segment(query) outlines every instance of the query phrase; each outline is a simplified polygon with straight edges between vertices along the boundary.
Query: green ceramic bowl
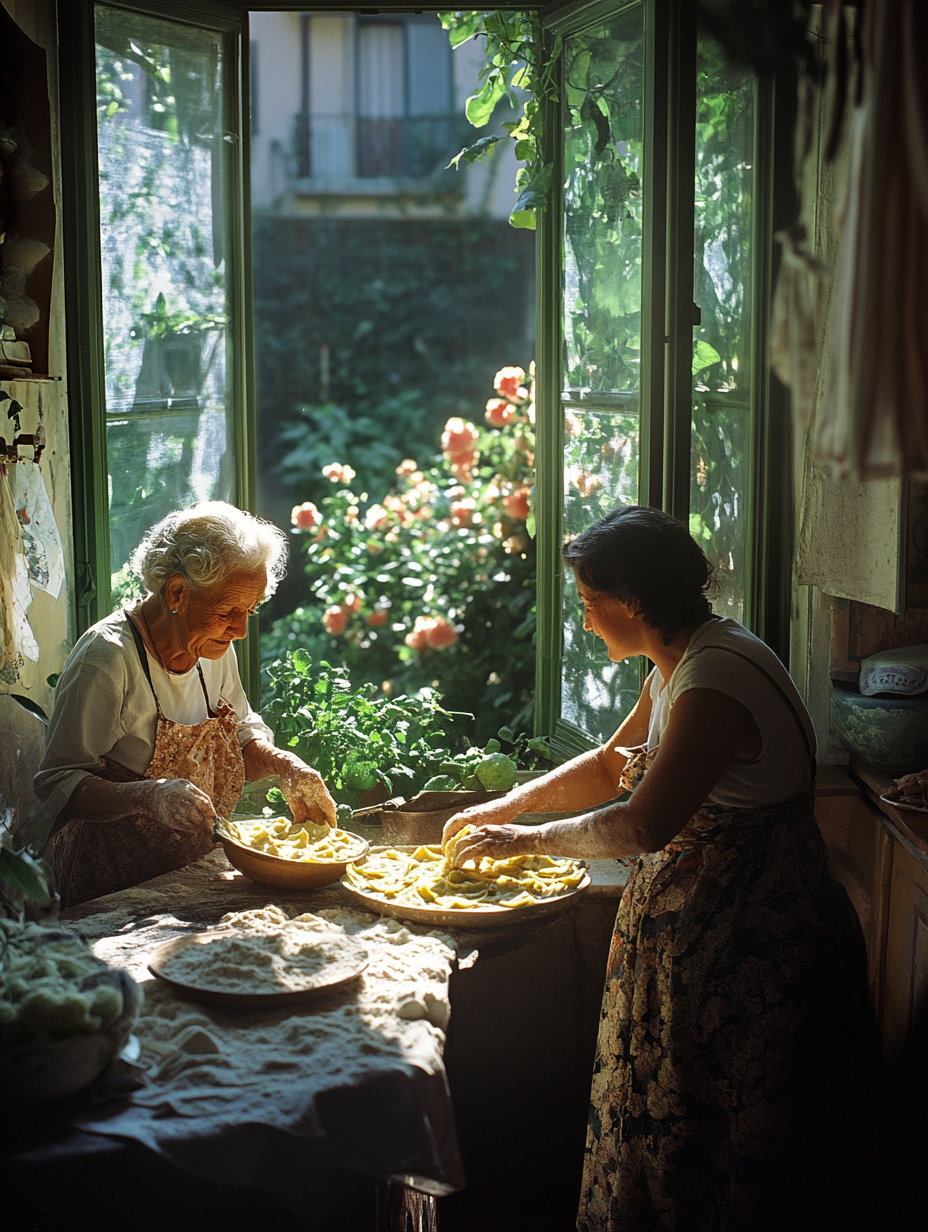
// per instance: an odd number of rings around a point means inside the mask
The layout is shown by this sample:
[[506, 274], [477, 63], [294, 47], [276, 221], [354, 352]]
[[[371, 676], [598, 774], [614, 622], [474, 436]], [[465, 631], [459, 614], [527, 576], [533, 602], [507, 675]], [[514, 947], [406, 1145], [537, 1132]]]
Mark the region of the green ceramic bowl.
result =
[[854, 685], [833, 679], [831, 707], [833, 725], [840, 742], [859, 761], [874, 771], [895, 778], [928, 767], [928, 695], [905, 697], [888, 695], [868, 697], [860, 694]]

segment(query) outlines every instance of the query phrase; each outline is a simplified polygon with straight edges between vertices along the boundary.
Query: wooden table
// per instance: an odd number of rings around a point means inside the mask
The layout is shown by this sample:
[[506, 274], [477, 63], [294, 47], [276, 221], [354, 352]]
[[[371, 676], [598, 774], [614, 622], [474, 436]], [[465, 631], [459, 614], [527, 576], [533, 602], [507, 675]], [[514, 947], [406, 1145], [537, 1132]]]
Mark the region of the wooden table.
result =
[[[7, 1177], [5, 1229], [14, 1232], [59, 1232], [77, 1206], [92, 1210], [95, 1232], [175, 1228], [200, 1232], [271, 1232], [365, 1232], [403, 1230], [459, 1229], [483, 1227], [486, 1211], [512, 1205], [507, 1232], [571, 1229], [577, 1196], [589, 1081], [608, 943], [626, 872], [610, 860], [593, 864], [593, 884], [577, 904], [549, 923], [480, 941], [475, 961], [451, 976], [452, 1023], [444, 1054], [467, 1179], [464, 1193], [439, 1199], [392, 1184], [384, 1184], [319, 1158], [305, 1177], [319, 1207], [310, 1220], [264, 1194], [200, 1181], [138, 1144], [73, 1129], [78, 1104], [22, 1118], [4, 1145]], [[138, 887], [156, 893], [168, 886], [185, 890], [183, 914], [199, 925], [211, 923], [227, 910], [244, 910], [283, 897], [232, 872], [218, 852], [190, 867]], [[305, 896], [285, 895], [288, 904], [313, 911], [347, 904], [337, 885]], [[108, 905], [117, 912], [119, 895], [71, 909], [62, 918], [76, 927]], [[473, 951], [474, 937], [462, 934], [462, 949]], [[526, 1098], [534, 1110], [525, 1116]]]

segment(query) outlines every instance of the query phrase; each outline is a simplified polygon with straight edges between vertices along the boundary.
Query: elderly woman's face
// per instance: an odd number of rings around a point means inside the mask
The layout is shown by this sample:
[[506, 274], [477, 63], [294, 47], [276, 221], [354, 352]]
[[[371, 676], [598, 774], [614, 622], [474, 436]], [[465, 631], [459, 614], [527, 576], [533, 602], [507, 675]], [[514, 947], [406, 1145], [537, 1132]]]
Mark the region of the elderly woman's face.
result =
[[165, 590], [169, 608], [177, 610], [172, 619], [178, 621], [187, 647], [199, 657], [216, 660], [224, 655], [231, 641], [244, 638], [247, 630], [247, 620], [264, 597], [267, 586], [267, 571], [262, 567], [256, 570], [235, 571], [214, 587], [194, 592], [178, 574], [168, 580]]

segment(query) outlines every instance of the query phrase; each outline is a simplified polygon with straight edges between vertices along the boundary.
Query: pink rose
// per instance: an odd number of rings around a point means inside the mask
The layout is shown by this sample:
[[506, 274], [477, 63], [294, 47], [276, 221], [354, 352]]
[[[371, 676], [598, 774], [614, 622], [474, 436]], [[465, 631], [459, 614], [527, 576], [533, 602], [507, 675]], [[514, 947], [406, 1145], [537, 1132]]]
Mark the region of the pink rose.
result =
[[472, 523], [472, 517], [476, 504], [475, 500], [471, 498], [465, 498], [452, 503], [450, 509], [452, 524], [457, 527], [469, 527]]
[[518, 392], [525, 379], [525, 371], [520, 367], [511, 366], [503, 368], [497, 372], [494, 378], [494, 387], [496, 391], [511, 399], [515, 399], [521, 396]]
[[410, 475], [416, 472], [418, 468], [414, 459], [404, 459], [399, 466], [395, 468], [395, 472], [398, 476], [403, 477]]
[[472, 468], [476, 461], [478, 455], [473, 451], [466, 451], [450, 456], [450, 469], [455, 476], [464, 483], [470, 483], [473, 479]]
[[389, 615], [388, 609], [382, 608], [376, 608], [367, 615], [366, 620], [367, 625], [371, 627], [381, 627], [387, 622]]
[[347, 623], [348, 618], [346, 612], [340, 607], [334, 606], [327, 609], [322, 618], [323, 626], [328, 633], [333, 636], [338, 636], [344, 633]]
[[380, 504], [375, 504], [369, 507], [365, 515], [365, 525], [368, 530], [380, 530], [385, 528], [389, 523], [389, 514], [386, 508]]
[[506, 400], [497, 398], [489, 400], [486, 404], [485, 419], [494, 427], [501, 428], [512, 422], [516, 417], [515, 408]]
[[406, 645], [413, 649], [418, 651], [426, 648], [428, 631], [430, 623], [429, 619], [424, 617], [417, 617], [412, 631], [407, 634], [404, 639]]
[[353, 468], [347, 465], [333, 463], [322, 468], [322, 474], [334, 483], [339, 483], [345, 485], [349, 484], [356, 474]]
[[441, 440], [442, 451], [450, 460], [455, 461], [456, 456], [473, 451], [473, 445], [479, 438], [479, 431], [474, 425], [458, 417], [452, 417], [446, 421]]
[[426, 632], [426, 640], [429, 647], [438, 650], [449, 647], [457, 641], [459, 636], [453, 625], [444, 618], [439, 616], [432, 619], [431, 626]]
[[340, 605], [340, 609], [347, 615], [356, 613], [362, 607], [362, 601], [361, 597], [355, 594], [348, 594]]
[[311, 502], [305, 502], [301, 505], [293, 507], [291, 514], [291, 522], [293, 526], [302, 531], [312, 530], [321, 524], [322, 519], [319, 509]]
[[524, 487], [515, 490], [503, 498], [503, 506], [507, 515], [514, 520], [525, 521], [530, 513], [529, 501], [530, 489]]

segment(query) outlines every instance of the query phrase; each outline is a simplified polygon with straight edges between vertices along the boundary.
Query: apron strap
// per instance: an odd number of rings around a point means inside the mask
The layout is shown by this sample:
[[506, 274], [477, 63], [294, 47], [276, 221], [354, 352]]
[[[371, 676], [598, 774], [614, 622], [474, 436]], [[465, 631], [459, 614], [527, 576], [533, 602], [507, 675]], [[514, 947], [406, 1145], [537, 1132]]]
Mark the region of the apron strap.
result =
[[152, 680], [147, 652], [141, 635], [127, 611], [126, 618], [136, 646], [141, 666], [160, 712], [160, 704]]
[[[160, 703], [153, 685], [147, 651], [140, 633], [134, 622], [126, 612], [126, 619], [133, 637], [137, 650], [141, 666], [150, 687], [160, 714]], [[211, 706], [199, 658], [196, 664], [200, 682], [206, 706], [207, 714], [210, 718], [217, 717]]]

